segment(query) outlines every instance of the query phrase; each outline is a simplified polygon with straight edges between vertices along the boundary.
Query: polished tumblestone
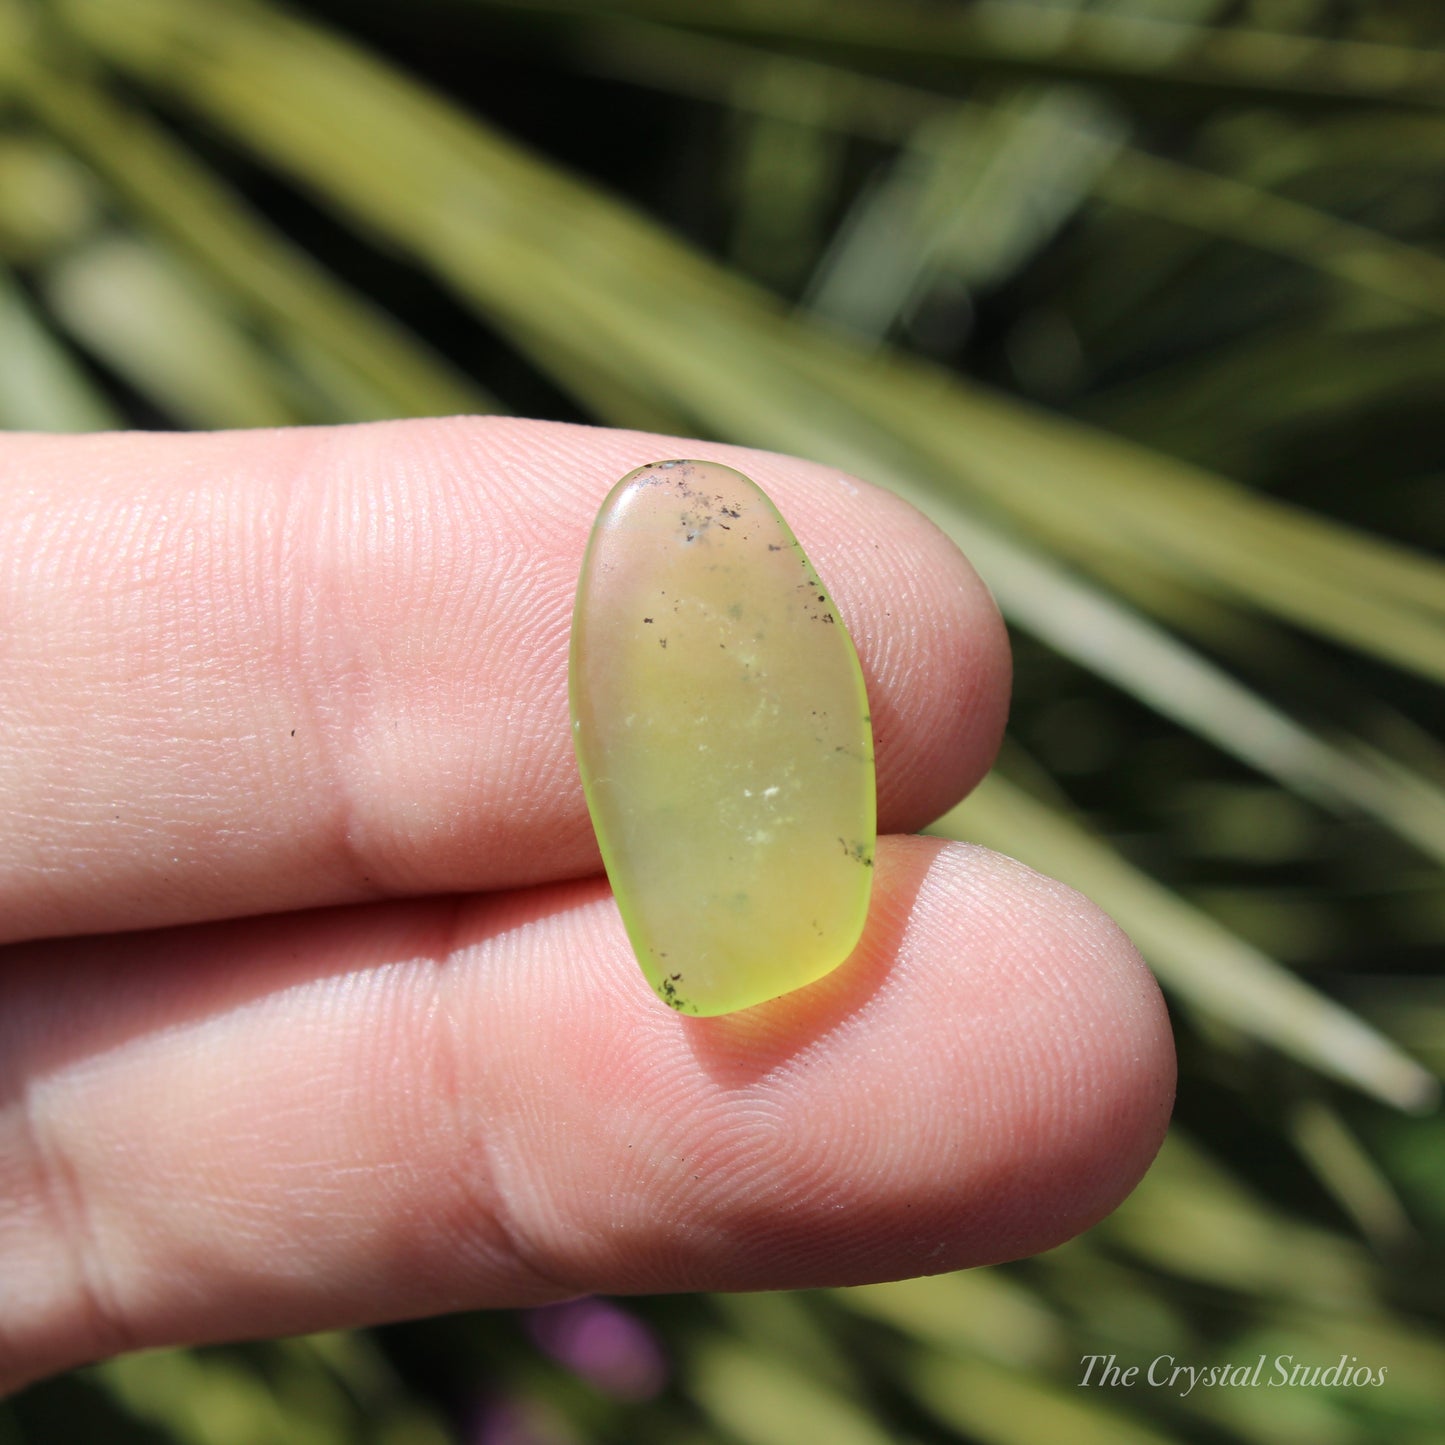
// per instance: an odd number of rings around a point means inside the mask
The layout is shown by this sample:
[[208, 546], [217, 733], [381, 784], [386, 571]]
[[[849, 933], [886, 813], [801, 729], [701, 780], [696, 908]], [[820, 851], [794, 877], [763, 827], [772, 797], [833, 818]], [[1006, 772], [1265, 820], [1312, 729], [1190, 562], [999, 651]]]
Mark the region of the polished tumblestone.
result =
[[643, 971], [664, 1002], [688, 1014], [713, 1015], [744, 1008], [812, 982], [842, 962], [858, 943], [868, 907], [875, 842], [875, 784], [868, 700], [855, 650], [830, 595], [769, 498], [743, 474], [712, 461], [668, 461], [637, 468], [614, 487], [601, 508], [588, 545], [577, 596], [571, 643], [570, 686], [574, 739], [589, 809], [622, 918]]

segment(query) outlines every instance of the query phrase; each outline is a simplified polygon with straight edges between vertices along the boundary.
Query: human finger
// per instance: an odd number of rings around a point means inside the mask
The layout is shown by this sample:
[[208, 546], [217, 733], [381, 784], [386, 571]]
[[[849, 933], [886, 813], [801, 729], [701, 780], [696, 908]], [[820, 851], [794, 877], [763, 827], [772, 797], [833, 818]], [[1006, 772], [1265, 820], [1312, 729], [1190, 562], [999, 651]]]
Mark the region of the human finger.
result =
[[818, 984], [732, 1017], [697, 1020], [661, 1007], [641, 978], [604, 882], [595, 878], [464, 900], [413, 900], [123, 936], [11, 945], [0, 978], [0, 1371], [10, 1384], [89, 1358], [142, 1345], [279, 1333], [487, 1305], [522, 1305], [579, 1293], [829, 1286], [929, 1273], [1019, 1256], [1056, 1244], [1104, 1215], [1140, 1177], [1161, 1140], [1173, 1088], [1173, 1048], [1157, 988], [1122, 933], [1080, 895], [986, 850], [920, 838], [882, 840], [870, 924], [854, 957]]
[[701, 451], [749, 473], [775, 497], [850, 623], [871, 691], [883, 829], [910, 831], [951, 806], [988, 768], [1007, 708], [1008, 656], [1004, 631], [986, 590], [948, 540], [898, 498], [821, 466], [773, 454], [649, 435], [503, 418], [456, 418], [366, 426], [188, 435], [5, 438], [0, 448], [0, 865], [0, 939], [144, 927], [401, 895], [514, 886], [595, 872], [600, 866], [572, 755], [566, 696], [567, 638], [575, 583], [591, 521], [608, 486], [635, 464]]

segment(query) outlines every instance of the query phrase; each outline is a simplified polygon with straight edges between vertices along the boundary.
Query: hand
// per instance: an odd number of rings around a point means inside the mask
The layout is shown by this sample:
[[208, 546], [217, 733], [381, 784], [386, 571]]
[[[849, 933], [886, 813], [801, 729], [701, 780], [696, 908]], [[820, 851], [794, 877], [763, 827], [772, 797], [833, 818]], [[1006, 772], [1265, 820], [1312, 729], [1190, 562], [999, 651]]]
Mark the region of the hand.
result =
[[570, 609], [584, 543], [604, 491], [633, 465], [702, 453], [742, 468], [775, 497], [851, 623], [873, 699], [881, 829], [903, 835], [948, 809], [987, 769], [1004, 723], [1007, 638], [987, 592], [948, 541], [901, 501], [818, 466], [743, 449], [511, 419], [460, 419], [270, 433], [0, 438], [0, 1079], [0, 1388], [133, 1346], [289, 1332], [471, 1307], [532, 1304], [578, 1293], [817, 1286], [937, 1272], [1044, 1250], [1100, 1218], [1134, 1185], [1159, 1145], [1172, 1095], [1173, 1046], [1156, 986], [1119, 930], [1072, 891], [986, 850], [904, 835], [880, 839], [871, 922], [853, 958], [815, 986], [727, 1019], [681, 1018], [658, 1003], [636, 967], [601, 871], [571, 751], [565, 676]]

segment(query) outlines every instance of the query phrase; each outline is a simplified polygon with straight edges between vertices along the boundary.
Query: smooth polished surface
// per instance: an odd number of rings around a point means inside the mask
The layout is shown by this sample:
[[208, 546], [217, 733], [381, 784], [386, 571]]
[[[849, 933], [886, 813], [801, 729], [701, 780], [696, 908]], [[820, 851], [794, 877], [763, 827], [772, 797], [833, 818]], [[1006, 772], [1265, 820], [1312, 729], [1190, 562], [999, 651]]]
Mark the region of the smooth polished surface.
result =
[[600, 509], [583, 565], [572, 630], [570, 686], [574, 738], [587, 800], [616, 899], [643, 972], [663, 1000], [678, 1011], [708, 1016], [745, 1008], [812, 982], [840, 964], [858, 943], [868, 907], [876, 833], [874, 768], [867, 694], [854, 648], [834, 603], [774, 505], [748, 477], [716, 462], [669, 461], [638, 468], [619, 481]]

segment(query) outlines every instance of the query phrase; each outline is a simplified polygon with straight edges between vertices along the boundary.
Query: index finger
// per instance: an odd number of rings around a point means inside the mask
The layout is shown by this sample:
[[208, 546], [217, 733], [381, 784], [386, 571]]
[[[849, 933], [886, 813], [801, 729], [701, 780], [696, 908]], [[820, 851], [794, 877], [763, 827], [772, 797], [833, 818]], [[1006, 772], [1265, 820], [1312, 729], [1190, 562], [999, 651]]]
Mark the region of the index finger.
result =
[[899, 499], [818, 465], [753, 450], [633, 433], [503, 418], [459, 418], [350, 427], [180, 436], [9, 437], [0, 444], [0, 616], [9, 620], [0, 662], [0, 940], [183, 922], [404, 894], [517, 886], [583, 874], [600, 867], [571, 751], [566, 695], [567, 634], [578, 569], [596, 507], [617, 477], [648, 460], [704, 453], [748, 473], [773, 496], [830, 588], [854, 634], [871, 694], [883, 831], [913, 830], [952, 805], [990, 764], [1005, 712], [1008, 665], [1004, 631], [986, 590], [948, 540]]

